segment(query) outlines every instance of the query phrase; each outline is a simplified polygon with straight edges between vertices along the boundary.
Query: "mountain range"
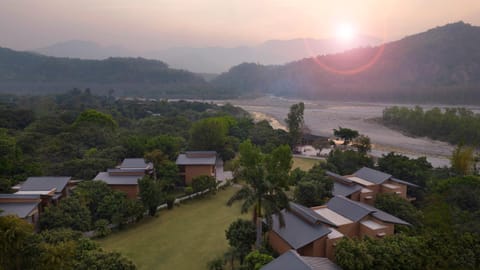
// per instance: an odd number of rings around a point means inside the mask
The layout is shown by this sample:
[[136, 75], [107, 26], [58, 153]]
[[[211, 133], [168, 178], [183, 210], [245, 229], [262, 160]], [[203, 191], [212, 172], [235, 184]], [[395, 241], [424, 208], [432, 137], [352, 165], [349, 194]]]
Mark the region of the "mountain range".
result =
[[105, 59], [109, 57], [141, 57], [160, 60], [166, 62], [173, 68], [184, 69], [199, 73], [219, 73], [227, 71], [230, 68], [244, 62], [254, 62], [268, 65], [273, 64], [282, 64], [304, 58], [324, 54], [335, 53], [358, 47], [376, 45], [380, 43], [379, 39], [367, 36], [357, 36], [356, 38], [347, 42], [344, 42], [333, 39], [314, 39], [310, 38], [302, 39], [280, 40], [270, 40], [255, 46], [242, 46], [229, 48], [225, 47], [206, 47], [202, 48], [184, 47], [176, 47], [152, 51], [134, 51], [118, 46], [103, 46], [93, 42], [87, 41], [75, 40], [57, 43], [43, 48], [35, 49], [33, 51], [49, 56], [60, 57], [65, 57], [85, 59]]
[[462, 22], [458, 22], [439, 27], [392, 42], [373, 47], [353, 49], [342, 53], [326, 55], [305, 59], [278, 66], [259, 65], [250, 63], [239, 65], [220, 75], [212, 81], [215, 86], [239, 93], [266, 93], [275, 95], [300, 98], [411, 102], [440, 102], [465, 104], [480, 103], [480, 28]]
[[73, 88], [90, 88], [96, 92], [105, 93], [114, 88], [116, 96], [134, 96], [180, 98], [223, 98], [246, 97], [270, 94], [294, 98], [405, 102], [422, 103], [436, 103], [480, 104], [480, 27], [458, 22], [439, 27], [395, 41], [375, 46], [356, 48], [344, 52], [306, 58], [281, 65], [262, 65], [254, 63], [244, 63], [233, 67], [209, 82], [200, 76], [188, 71], [170, 68], [165, 62], [140, 58], [109, 58], [102, 60], [87, 60], [44, 56], [36, 53], [20, 52], [7, 49], [0, 49], [0, 92], [39, 94], [69, 90]]

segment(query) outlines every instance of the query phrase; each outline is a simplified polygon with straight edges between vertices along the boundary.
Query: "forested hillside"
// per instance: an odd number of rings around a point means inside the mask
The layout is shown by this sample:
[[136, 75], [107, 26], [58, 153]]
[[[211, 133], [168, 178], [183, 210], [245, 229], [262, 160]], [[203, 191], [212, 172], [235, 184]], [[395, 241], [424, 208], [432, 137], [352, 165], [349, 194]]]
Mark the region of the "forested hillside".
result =
[[377, 47], [360, 48], [341, 53], [305, 59], [280, 66], [265, 66], [254, 64], [244, 64], [234, 67], [230, 71], [219, 76], [213, 82], [216, 86], [239, 91], [247, 91], [273, 94], [282, 96], [327, 99], [411, 102], [480, 103], [480, 33], [480, 28], [460, 22], [439, 27]]
[[0, 47], [0, 91], [10, 93], [42, 94], [59, 92], [63, 92], [67, 89], [78, 88], [91, 88], [94, 92], [104, 94], [110, 92], [118, 96], [170, 97], [183, 98], [187, 97], [208, 98], [216, 98], [229, 97], [227, 93], [215, 89], [199, 76], [188, 71], [172, 69], [167, 66], [164, 62], [139, 58], [110, 58], [103, 60], [83, 60], [79, 59], [50, 57], [26, 52], [20, 52]]
[[[238, 147], [239, 142], [248, 139], [267, 150], [279, 145], [288, 143], [288, 137], [285, 131], [275, 130], [265, 121], [255, 124], [244, 110], [230, 105], [221, 106], [197, 102], [137, 101], [117, 100], [111, 97], [93, 95], [88, 91], [73, 90], [62, 95], [35, 97], [0, 96], [0, 173], [0, 191], [9, 191], [10, 186], [33, 175], [68, 175], [78, 179], [90, 180], [99, 172], [115, 166], [123, 159], [129, 157], [143, 157], [147, 153], [157, 149], [161, 150], [169, 164], [174, 161], [180, 151], [199, 148], [218, 151], [224, 159], [232, 158]], [[208, 140], [199, 142], [202, 132], [209, 132], [215, 135]]]

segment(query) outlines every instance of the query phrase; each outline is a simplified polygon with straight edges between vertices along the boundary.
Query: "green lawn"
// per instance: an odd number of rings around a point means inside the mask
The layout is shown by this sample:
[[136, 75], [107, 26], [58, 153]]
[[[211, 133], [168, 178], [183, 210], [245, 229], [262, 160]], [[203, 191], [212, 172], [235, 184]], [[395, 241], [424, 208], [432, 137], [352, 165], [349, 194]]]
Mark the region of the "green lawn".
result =
[[292, 169], [299, 168], [305, 171], [307, 171], [311, 168], [316, 164], [322, 161], [317, 159], [303, 158], [297, 157], [293, 157], [293, 164]]
[[201, 199], [186, 202], [170, 211], [166, 210], [159, 212], [159, 218], [147, 218], [139, 223], [125, 230], [111, 235], [104, 239], [98, 241], [104, 249], [117, 251], [133, 260], [139, 269], [207, 269], [207, 263], [218, 256], [222, 256], [229, 246], [225, 238], [225, 231], [232, 222], [240, 217], [249, 218], [249, 215], [240, 215], [240, 204], [238, 203], [231, 207], [226, 206], [226, 202], [238, 189], [234, 187], [230, 187], [225, 190], [220, 190], [216, 195]]

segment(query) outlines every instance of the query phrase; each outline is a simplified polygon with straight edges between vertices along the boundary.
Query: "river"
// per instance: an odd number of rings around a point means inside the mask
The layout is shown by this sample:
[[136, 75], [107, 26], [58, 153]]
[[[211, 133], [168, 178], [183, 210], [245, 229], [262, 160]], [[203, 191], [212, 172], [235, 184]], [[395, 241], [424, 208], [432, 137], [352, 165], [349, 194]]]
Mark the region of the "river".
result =
[[[436, 167], [440, 167], [449, 165], [449, 157], [455, 147], [445, 142], [438, 141], [423, 137], [419, 138], [410, 137], [398, 131], [386, 127], [374, 120], [382, 117], [383, 110], [387, 107], [398, 105], [411, 107], [415, 105], [409, 104], [373, 103], [351, 102], [321, 101], [315, 101], [295, 100], [270, 96], [249, 100], [228, 100], [231, 104], [241, 107], [257, 117], [270, 118], [271, 122], [278, 128], [285, 123], [284, 121], [292, 104], [297, 103], [301, 101], [305, 103], [305, 109], [304, 116], [305, 124], [309, 127], [313, 134], [329, 137], [333, 135], [333, 129], [340, 127], [338, 126], [354, 129], [370, 137], [372, 144], [372, 155], [377, 156], [393, 151], [399, 153], [412, 157], [426, 156], [430, 163]], [[467, 107], [477, 113], [480, 109], [479, 107]], [[427, 109], [435, 106], [433, 105], [421, 105]], [[434, 105], [440, 107], [448, 107], [448, 105]]]

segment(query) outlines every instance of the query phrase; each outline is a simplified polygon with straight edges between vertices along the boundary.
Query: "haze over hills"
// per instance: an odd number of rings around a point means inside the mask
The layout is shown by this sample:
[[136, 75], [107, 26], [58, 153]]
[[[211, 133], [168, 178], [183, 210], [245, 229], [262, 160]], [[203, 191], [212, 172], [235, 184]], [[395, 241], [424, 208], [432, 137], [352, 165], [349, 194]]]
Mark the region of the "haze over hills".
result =
[[36, 49], [34, 51], [45, 55], [59, 57], [67, 57], [85, 59], [102, 59], [119, 56], [142, 57], [164, 61], [174, 68], [185, 69], [199, 73], [219, 73], [227, 71], [231, 67], [244, 62], [254, 62], [268, 65], [273, 64], [282, 64], [304, 58], [324, 54], [335, 53], [358, 47], [369, 46], [380, 44], [380, 40], [376, 38], [365, 36], [359, 36], [348, 42], [344, 42], [333, 39], [312, 39], [270, 40], [256, 46], [242, 46], [230, 48], [222, 47], [207, 47], [203, 48], [183, 47], [175, 47], [161, 50], [142, 52], [129, 50], [118, 46], [104, 46], [88, 41], [82, 41], [76, 40], [58, 43], [44, 48]]
[[49, 46], [42, 48], [32, 50], [34, 51], [47, 56], [60, 57], [64, 57], [84, 59], [105, 59], [111, 57], [134, 57], [138, 56], [135, 52], [119, 46], [103, 46], [94, 42], [89, 41], [77, 40], [71, 40], [63, 42], [59, 42]]
[[[240, 96], [247, 97], [269, 94], [300, 98], [376, 101], [412, 102], [416, 103], [431, 102], [449, 103], [480, 104], [480, 28], [460, 22], [439, 27], [380, 46], [359, 48], [340, 53], [307, 58], [283, 65], [263, 65], [248, 63], [237, 65], [210, 82], [191, 72], [169, 68], [165, 62], [140, 58], [109, 58], [105, 60], [88, 60], [48, 57], [32, 53], [18, 52], [7, 49], [0, 49], [0, 91], [6, 92], [42, 94], [48, 92], [66, 91], [72, 88], [90, 88], [94, 91], [106, 93], [110, 89], [114, 89], [117, 96], [134, 96], [184, 98], [232, 98]], [[331, 71], [359, 71], [346, 74]]]
[[[212, 83], [219, 87], [238, 92], [267, 93], [282, 96], [301, 98], [383, 101], [467, 103], [480, 103], [480, 27], [458, 22], [429, 30], [425, 32], [409, 36], [397, 41], [388, 43], [383, 46], [355, 49], [342, 53], [305, 59], [280, 66], [266, 66], [254, 64], [244, 64], [233, 67], [230, 71], [219, 76]], [[354, 72], [357, 68], [362, 72]]]
[[68, 91], [73, 88], [90, 88], [96, 93], [105, 94], [113, 89], [116, 96], [130, 96], [159, 97], [164, 96], [180, 98], [197, 97], [204, 95], [210, 98], [216, 97], [220, 98], [225, 97], [220, 91], [216, 91], [201, 77], [188, 71], [173, 69], [163, 62], [156, 60], [149, 60], [141, 58], [110, 58], [103, 60], [87, 60], [67, 58], [50, 57], [27, 52], [20, 52], [0, 47], [0, 91], [6, 93], [43, 94]]

